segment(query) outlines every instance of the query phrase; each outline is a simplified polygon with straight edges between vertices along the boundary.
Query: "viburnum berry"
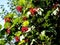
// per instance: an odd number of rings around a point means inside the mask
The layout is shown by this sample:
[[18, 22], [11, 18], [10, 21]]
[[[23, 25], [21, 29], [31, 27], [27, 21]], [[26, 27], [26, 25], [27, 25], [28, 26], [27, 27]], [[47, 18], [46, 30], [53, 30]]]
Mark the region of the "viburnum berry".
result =
[[30, 8], [30, 11], [32, 15], [36, 14], [37, 10], [36, 12], [36, 8]]
[[16, 8], [18, 12], [21, 12], [22, 10], [22, 6], [17, 6]]
[[9, 35], [10, 33], [10, 29], [7, 29], [6, 33], [7, 32]]
[[4, 20], [6, 21], [4, 22], [10, 22], [12, 20], [8, 17], [7, 16]]
[[18, 36], [15, 36], [16, 43], [17, 42], [21, 41], [20, 40]]
[[28, 19], [27, 18], [25, 15], [23, 18], [24, 21]]
[[28, 27], [23, 27], [21, 28], [22, 32], [26, 32], [28, 29]]

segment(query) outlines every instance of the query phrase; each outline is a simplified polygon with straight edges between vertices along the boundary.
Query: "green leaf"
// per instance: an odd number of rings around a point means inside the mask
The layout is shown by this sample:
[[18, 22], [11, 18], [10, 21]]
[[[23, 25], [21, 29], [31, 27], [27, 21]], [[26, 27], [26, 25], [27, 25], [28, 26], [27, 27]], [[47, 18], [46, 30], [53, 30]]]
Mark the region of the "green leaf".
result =
[[45, 23], [41, 25], [45, 28], [50, 26], [52, 24], [49, 24], [45, 22]]
[[43, 22], [44, 19], [42, 18], [38, 18], [37, 21], [39, 23]]
[[18, 24], [19, 22], [19, 24], [23, 22], [22, 17], [21, 15], [19, 18]]
[[17, 14], [13, 13], [8, 13], [5, 17], [5, 18], [8, 17], [12, 18]]
[[16, 18], [12, 20], [12, 24], [13, 23], [10, 28], [12, 28], [18, 23], [19, 19], [20, 18]]
[[0, 41], [0, 45], [5, 45], [5, 40], [1, 39]]
[[19, 18], [15, 18], [14, 20], [13, 18], [13, 24], [17, 24], [19, 20]]
[[1, 30], [2, 26], [0, 23], [0, 28]]
[[45, 16], [44, 19], [48, 19], [48, 18], [50, 15], [51, 11], [49, 10]]
[[46, 0], [46, 4], [49, 5], [50, 1], [49, 3], [49, 0]]
[[10, 28], [11, 24], [12, 23], [6, 22], [4, 25], [4, 27], [5, 29]]
[[19, 0], [18, 3], [19, 5], [24, 6], [26, 5], [26, 0]]
[[40, 35], [39, 33], [39, 39], [41, 40], [45, 40], [46, 34], [45, 36], [45, 31], [42, 31]]

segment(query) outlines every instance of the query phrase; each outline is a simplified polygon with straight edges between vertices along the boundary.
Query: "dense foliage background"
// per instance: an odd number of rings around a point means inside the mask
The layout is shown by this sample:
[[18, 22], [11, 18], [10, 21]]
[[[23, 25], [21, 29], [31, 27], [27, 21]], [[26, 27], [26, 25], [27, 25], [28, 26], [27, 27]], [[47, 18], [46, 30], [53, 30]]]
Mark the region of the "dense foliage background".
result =
[[[6, 4], [10, 4], [11, 8], [10, 6], [11, 12], [7, 13], [6, 12], [4, 13], [5, 15], [3, 19], [4, 19], [4, 26], [3, 30], [1, 24], [0, 26], [0, 45], [45, 45], [43, 44], [50, 45], [59, 45], [60, 43], [60, 35], [59, 37], [60, 33], [60, 13], [59, 15], [60, 11], [60, 1], [58, 0], [8, 0], [10, 1]], [[4, 9], [3, 12], [5, 11]]]

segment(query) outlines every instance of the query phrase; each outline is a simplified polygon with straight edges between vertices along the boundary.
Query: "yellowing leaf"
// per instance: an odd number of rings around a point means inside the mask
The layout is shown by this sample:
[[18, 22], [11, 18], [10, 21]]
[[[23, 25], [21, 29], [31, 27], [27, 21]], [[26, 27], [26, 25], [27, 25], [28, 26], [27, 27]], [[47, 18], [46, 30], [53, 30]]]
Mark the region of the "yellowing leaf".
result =
[[20, 36], [22, 33], [23, 32], [19, 31], [15, 33], [16, 36]]
[[28, 26], [29, 25], [29, 21], [24, 21], [22, 25], [23, 26]]
[[18, 45], [20, 45], [24, 43], [25, 41], [26, 40], [21, 40], [23, 41], [20, 41]]

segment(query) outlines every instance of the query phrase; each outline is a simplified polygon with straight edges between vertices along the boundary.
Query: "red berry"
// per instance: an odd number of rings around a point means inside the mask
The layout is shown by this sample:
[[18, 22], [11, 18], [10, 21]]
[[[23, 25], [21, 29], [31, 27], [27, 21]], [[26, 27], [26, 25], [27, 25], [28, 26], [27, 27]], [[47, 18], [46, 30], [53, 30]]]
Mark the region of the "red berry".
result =
[[4, 19], [6, 23], [7, 22], [10, 22], [12, 20], [8, 17]]
[[22, 32], [26, 32], [28, 29], [28, 27], [23, 27], [21, 28]]
[[24, 21], [28, 19], [27, 18], [25, 15], [23, 18]]
[[19, 42], [20, 41], [18, 36], [15, 36], [16, 43], [17, 42]]
[[7, 32], [9, 35], [10, 33], [10, 29], [7, 29], [6, 33]]
[[6, 18], [4, 20], [6, 23]]
[[17, 6], [16, 8], [18, 12], [21, 12], [22, 10], [22, 6]]
[[30, 11], [32, 15], [36, 14], [36, 12], [37, 12], [35, 8], [30, 8]]

